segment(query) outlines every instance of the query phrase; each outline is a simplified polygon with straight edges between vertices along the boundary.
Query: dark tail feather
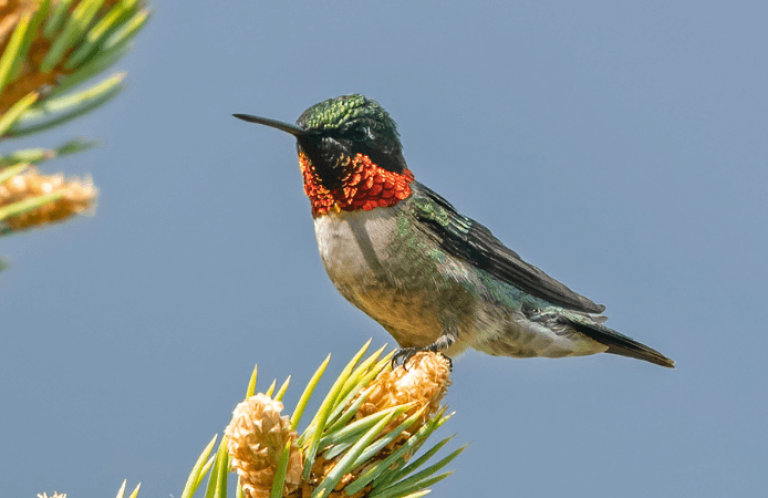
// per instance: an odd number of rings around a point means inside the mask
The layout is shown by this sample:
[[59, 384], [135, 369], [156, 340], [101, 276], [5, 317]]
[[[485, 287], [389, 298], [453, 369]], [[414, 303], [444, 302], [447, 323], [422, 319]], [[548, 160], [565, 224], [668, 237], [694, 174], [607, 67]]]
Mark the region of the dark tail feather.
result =
[[598, 323], [592, 324], [587, 324], [577, 321], [569, 320], [570, 325], [579, 332], [596, 341], [609, 347], [607, 353], [619, 355], [647, 361], [662, 366], [670, 368], [674, 368], [675, 362], [657, 351], [615, 331]]

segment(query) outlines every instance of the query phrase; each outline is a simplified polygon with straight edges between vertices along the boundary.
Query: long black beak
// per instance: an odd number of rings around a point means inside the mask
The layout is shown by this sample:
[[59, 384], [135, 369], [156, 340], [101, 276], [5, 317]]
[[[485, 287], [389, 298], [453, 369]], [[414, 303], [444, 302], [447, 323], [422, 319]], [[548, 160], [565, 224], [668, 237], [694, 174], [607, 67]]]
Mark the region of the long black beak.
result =
[[233, 116], [244, 121], [252, 123], [260, 124], [275, 128], [288, 133], [294, 136], [298, 137], [307, 135], [307, 131], [295, 125], [268, 118], [244, 114], [233, 114]]

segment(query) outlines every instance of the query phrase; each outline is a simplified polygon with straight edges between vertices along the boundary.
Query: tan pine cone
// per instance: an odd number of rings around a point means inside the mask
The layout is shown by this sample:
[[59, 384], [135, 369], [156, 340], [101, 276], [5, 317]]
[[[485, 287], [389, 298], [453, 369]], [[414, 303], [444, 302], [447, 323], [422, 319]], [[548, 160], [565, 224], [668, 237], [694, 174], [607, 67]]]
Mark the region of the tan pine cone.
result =
[[33, 167], [25, 173], [14, 176], [0, 186], [0, 207], [42, 195], [57, 193], [62, 193], [61, 197], [42, 206], [18, 215], [8, 218], [3, 221], [11, 230], [18, 231], [55, 222], [72, 216], [93, 206], [98, 192], [89, 178], [83, 181], [77, 179], [67, 180], [60, 174], [48, 176], [39, 174]]
[[418, 421], [407, 430], [405, 436], [415, 433], [435, 413], [439, 410], [441, 401], [445, 395], [450, 384], [450, 375], [451, 369], [449, 360], [440, 353], [420, 352], [413, 356], [405, 365], [401, 365], [391, 370], [386, 369], [379, 373], [371, 384], [372, 389], [367, 400], [361, 407], [358, 413], [358, 419], [391, 407], [408, 403], [413, 403], [412, 407], [401, 416], [393, 420], [385, 430], [390, 430], [398, 425], [424, 407], [427, 407]]
[[289, 417], [279, 415], [283, 408], [282, 403], [260, 393], [239, 404], [234, 410], [232, 420], [224, 432], [228, 437], [228, 450], [233, 468], [237, 471], [240, 483], [247, 497], [254, 498], [269, 498], [273, 480], [284, 447], [287, 441], [292, 441], [288, 467], [283, 494], [285, 496], [298, 488], [301, 481], [302, 461], [299, 449], [295, 442], [299, 435], [291, 429]]

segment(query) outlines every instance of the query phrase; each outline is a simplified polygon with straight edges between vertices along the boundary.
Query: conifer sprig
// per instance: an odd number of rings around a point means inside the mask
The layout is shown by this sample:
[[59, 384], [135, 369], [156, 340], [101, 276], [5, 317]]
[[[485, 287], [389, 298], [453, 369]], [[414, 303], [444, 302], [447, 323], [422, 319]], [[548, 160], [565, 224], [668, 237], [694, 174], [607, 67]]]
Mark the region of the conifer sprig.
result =
[[460, 447], [431, 465], [426, 465], [453, 437], [448, 437], [438, 442], [414, 460], [414, 456], [434, 432], [450, 418], [441, 402], [450, 383], [450, 363], [439, 354], [421, 353], [413, 357], [406, 366], [391, 367], [391, 353], [382, 357], [384, 347], [364, 358], [370, 340], [344, 368], [321, 403], [319, 409], [300, 435], [296, 430], [303, 412], [331, 358], [324, 361], [313, 376], [300, 398], [293, 417], [282, 415], [283, 403], [279, 400], [286, 391], [288, 380], [273, 398], [276, 380], [265, 393], [255, 394], [257, 370], [251, 376], [245, 400], [238, 405], [215, 454], [211, 456], [217, 437], [211, 440], [198, 459], [188, 479], [180, 498], [191, 498], [208, 473], [208, 483], [204, 493], [206, 498], [227, 497], [226, 468], [238, 473], [238, 484], [235, 494], [247, 498], [364, 498], [416, 498], [429, 492], [429, 487], [452, 473], [440, 471], [465, 449]]
[[[118, 95], [124, 87], [124, 74], [117, 73], [89, 85], [92, 78], [102, 73], [118, 61], [130, 50], [133, 38], [146, 24], [151, 14], [143, 0], [8, 0], [0, 8], [0, 142], [45, 131], [68, 122], [100, 107]], [[20, 165], [40, 163], [62, 155], [83, 151], [95, 146], [95, 142], [76, 139], [51, 149], [37, 148], [8, 152], [0, 151], [0, 180], [0, 235], [5, 235], [69, 218], [80, 212], [93, 212], [97, 191], [90, 180], [65, 179], [60, 175], [39, 175], [34, 168]]]

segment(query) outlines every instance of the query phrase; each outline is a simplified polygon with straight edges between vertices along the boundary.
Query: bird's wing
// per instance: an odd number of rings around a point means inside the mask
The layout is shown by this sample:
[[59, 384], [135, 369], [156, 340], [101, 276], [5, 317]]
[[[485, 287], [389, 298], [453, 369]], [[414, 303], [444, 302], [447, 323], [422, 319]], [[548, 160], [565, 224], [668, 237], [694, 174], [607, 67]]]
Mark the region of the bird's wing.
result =
[[465, 260], [476, 268], [484, 270], [496, 278], [512, 285], [534, 296], [563, 307], [573, 310], [592, 313], [601, 313], [606, 307], [595, 303], [583, 296], [574, 292], [536, 267], [522, 260], [518, 254], [508, 248], [485, 227], [479, 223], [458, 213], [448, 201], [424, 185], [417, 183], [415, 195], [410, 198], [414, 216], [439, 240], [442, 250], [455, 257]]

